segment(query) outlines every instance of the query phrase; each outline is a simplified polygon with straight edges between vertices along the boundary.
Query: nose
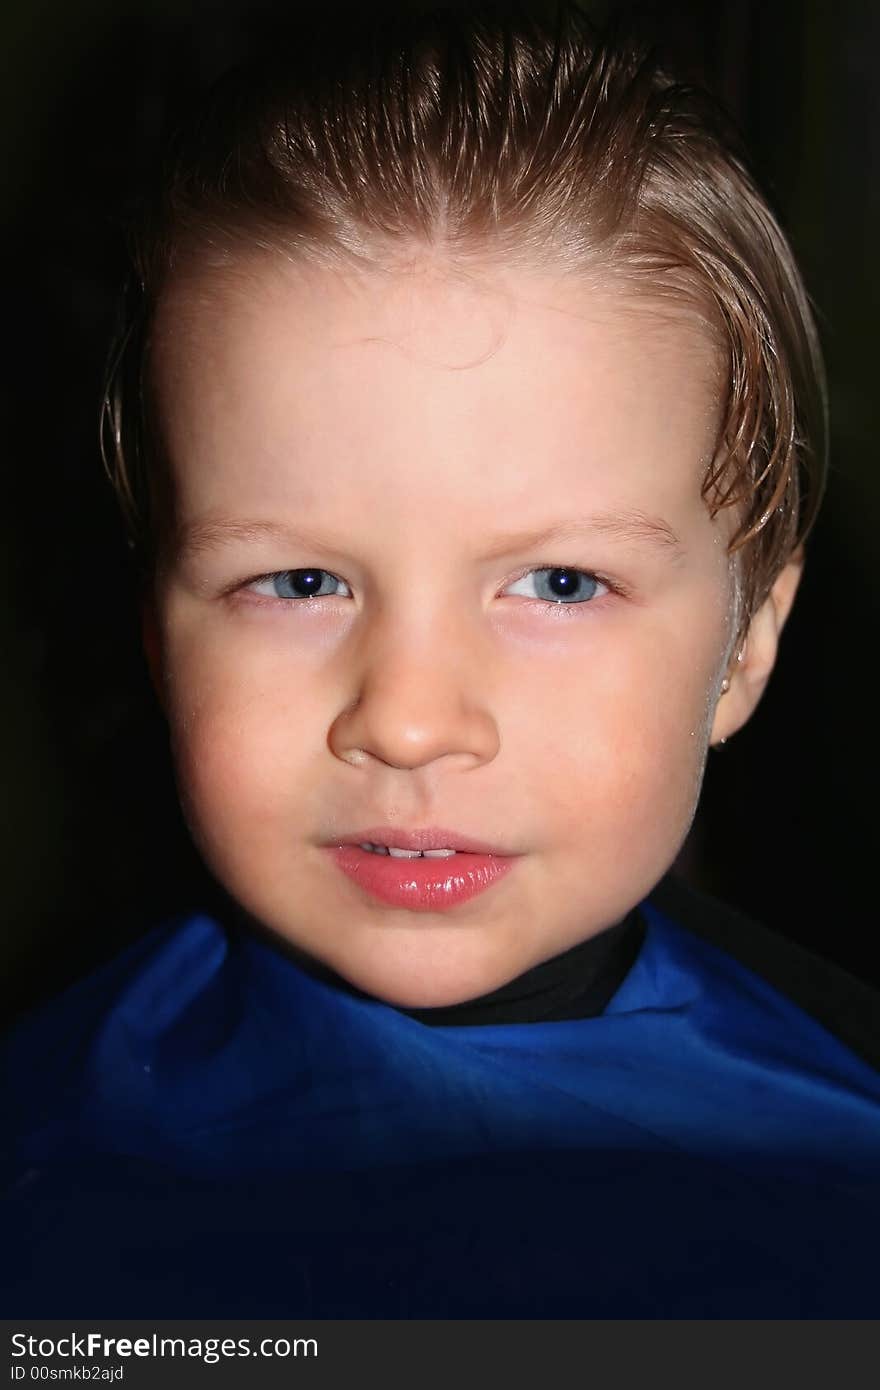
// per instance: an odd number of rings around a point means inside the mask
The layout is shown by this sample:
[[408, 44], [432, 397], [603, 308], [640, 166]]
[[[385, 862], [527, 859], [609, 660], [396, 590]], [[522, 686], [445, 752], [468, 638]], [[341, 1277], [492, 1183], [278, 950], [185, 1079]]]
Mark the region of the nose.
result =
[[456, 756], [472, 768], [493, 760], [501, 744], [497, 724], [487, 703], [486, 657], [450, 623], [417, 624], [387, 623], [383, 631], [365, 635], [355, 667], [356, 695], [332, 723], [329, 735], [330, 749], [342, 760], [358, 766], [370, 758], [395, 768], [414, 771], [444, 757]]

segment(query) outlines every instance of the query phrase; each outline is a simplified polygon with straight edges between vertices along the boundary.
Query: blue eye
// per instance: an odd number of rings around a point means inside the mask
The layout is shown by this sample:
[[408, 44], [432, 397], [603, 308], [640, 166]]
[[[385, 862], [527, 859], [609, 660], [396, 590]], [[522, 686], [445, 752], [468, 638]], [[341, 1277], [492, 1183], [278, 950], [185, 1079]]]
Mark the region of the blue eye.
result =
[[[533, 568], [513, 583], [521, 585], [529, 583], [534, 578], [535, 593], [524, 593], [520, 590], [521, 596], [559, 605], [571, 606], [586, 603], [609, 590], [608, 585], [589, 572], [572, 567], [545, 566]], [[345, 581], [325, 570], [315, 567], [275, 572], [251, 581], [246, 587], [256, 594], [271, 599], [285, 600], [306, 599], [318, 597], [351, 597], [351, 591]], [[507, 592], [516, 592], [510, 585]]]
[[[277, 572], [262, 577], [248, 586], [254, 592], [270, 598], [287, 599], [305, 599], [314, 597], [341, 596], [351, 596], [345, 581], [339, 579], [328, 571], [318, 568], [308, 568]], [[327, 589], [324, 582], [328, 580], [330, 585], [340, 586], [348, 592], [341, 595], [339, 587]], [[261, 591], [259, 585], [268, 586]]]
[[608, 593], [608, 586], [591, 573], [572, 567], [558, 567], [544, 566], [531, 570], [514, 583], [520, 584], [529, 582], [534, 576], [537, 595], [525, 593], [524, 597], [536, 597], [541, 600], [558, 604], [584, 603], [596, 597], [598, 592]]

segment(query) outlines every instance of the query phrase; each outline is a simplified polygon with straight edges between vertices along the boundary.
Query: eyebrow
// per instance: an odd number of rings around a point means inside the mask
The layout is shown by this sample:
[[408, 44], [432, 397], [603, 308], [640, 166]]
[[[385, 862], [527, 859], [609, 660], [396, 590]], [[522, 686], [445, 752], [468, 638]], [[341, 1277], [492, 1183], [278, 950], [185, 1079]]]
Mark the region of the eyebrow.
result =
[[[522, 549], [530, 549], [549, 542], [576, 538], [596, 533], [636, 545], [647, 545], [677, 561], [685, 555], [682, 542], [669, 523], [662, 518], [635, 509], [617, 513], [605, 512], [562, 520], [535, 531], [498, 535], [483, 555], [488, 559], [497, 559]], [[176, 533], [174, 547], [177, 557], [184, 561], [229, 546], [265, 540], [304, 545], [319, 550], [336, 550], [341, 549], [295, 527], [269, 520], [241, 520], [220, 517], [183, 524]]]
[[521, 548], [528, 549], [549, 542], [575, 538], [595, 532], [633, 544], [646, 544], [677, 558], [685, 554], [682, 542], [669, 523], [662, 518], [636, 510], [630, 510], [620, 513], [602, 512], [583, 517], [576, 517], [558, 522], [540, 530], [526, 533], [510, 533], [497, 537], [487, 554], [487, 558], [499, 558]]

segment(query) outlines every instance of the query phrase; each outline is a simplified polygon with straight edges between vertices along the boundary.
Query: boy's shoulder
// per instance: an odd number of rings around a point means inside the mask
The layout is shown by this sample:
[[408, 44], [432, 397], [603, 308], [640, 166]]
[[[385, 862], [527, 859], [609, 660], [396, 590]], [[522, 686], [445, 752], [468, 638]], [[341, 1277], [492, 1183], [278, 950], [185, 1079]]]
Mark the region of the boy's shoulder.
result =
[[880, 1071], [880, 990], [852, 976], [847, 971], [711, 895], [688, 884], [678, 875], [666, 874], [647, 900], [674, 923], [725, 952], [757, 975], [815, 1019], [855, 1053]]
[[86, 1054], [105, 1045], [107, 1019], [112, 1011], [113, 1025], [134, 1038], [148, 1019], [151, 1030], [157, 1034], [172, 1020], [180, 1017], [217, 980], [229, 951], [229, 937], [219, 923], [206, 913], [186, 912], [165, 918], [86, 974], [14, 1020], [4, 1034], [2, 1053], [5, 1066], [14, 1074], [16, 1062], [28, 1060], [21, 1073], [32, 1081], [42, 1066], [74, 1072]]

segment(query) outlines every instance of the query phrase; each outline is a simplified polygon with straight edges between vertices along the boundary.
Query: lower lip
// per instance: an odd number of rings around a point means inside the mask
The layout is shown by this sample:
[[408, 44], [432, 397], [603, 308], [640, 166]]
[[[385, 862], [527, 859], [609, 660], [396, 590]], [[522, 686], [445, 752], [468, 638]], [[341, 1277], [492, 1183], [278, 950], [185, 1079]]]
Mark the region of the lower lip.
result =
[[357, 845], [330, 846], [330, 852], [339, 868], [354, 882], [368, 893], [388, 905], [418, 911], [443, 911], [473, 898], [489, 888], [513, 867], [516, 856], [462, 853], [444, 858], [399, 858], [363, 850]]

